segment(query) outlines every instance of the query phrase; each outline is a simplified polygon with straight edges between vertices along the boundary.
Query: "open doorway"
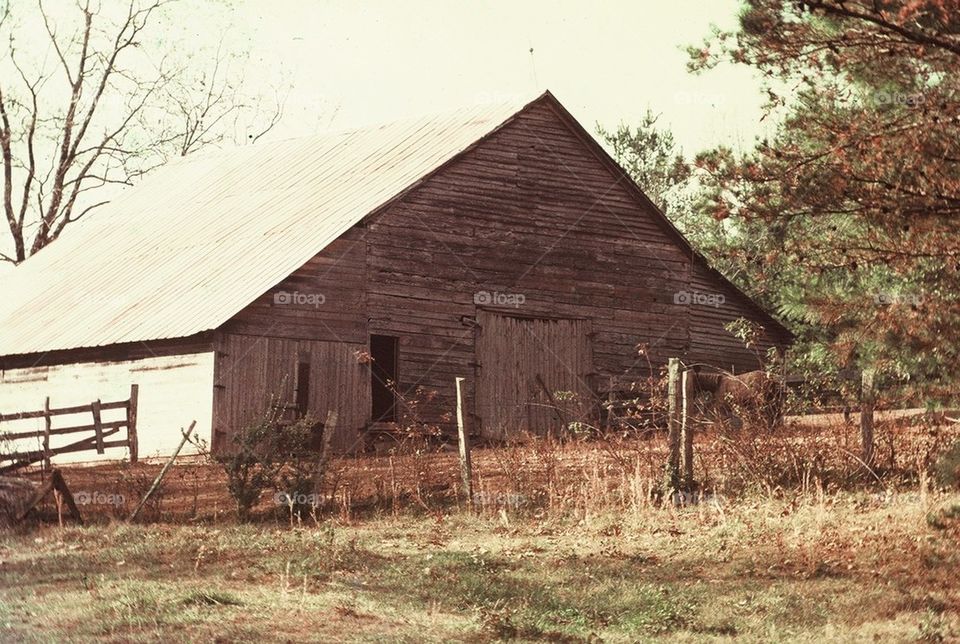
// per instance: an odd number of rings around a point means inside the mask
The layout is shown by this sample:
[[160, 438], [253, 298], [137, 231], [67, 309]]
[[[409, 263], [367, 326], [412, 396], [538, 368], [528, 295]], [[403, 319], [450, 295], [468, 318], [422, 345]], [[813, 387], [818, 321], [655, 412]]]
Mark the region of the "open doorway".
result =
[[398, 377], [398, 354], [399, 338], [393, 336], [377, 335], [370, 335], [370, 353], [373, 361], [371, 371], [372, 413], [372, 422], [396, 422], [396, 385]]

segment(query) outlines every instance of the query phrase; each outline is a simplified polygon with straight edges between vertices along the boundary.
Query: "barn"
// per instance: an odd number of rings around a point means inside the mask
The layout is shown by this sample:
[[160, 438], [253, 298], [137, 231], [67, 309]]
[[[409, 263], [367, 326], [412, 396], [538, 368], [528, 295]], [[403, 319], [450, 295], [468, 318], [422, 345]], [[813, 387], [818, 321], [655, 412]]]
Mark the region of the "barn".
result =
[[765, 329], [759, 349], [788, 344], [790, 332], [710, 266], [550, 92], [531, 99], [321, 136], [262, 144], [177, 160], [66, 230], [65, 236], [4, 276], [0, 318], [0, 413], [35, 408], [47, 397], [61, 406], [123, 397], [133, 383], [138, 385], [140, 455], [164, 454], [179, 442], [179, 428], [193, 420], [215, 451], [229, 448], [233, 431], [272, 400], [299, 413], [339, 412], [331, 443], [341, 453], [357, 451], [371, 434], [411, 419], [449, 432], [454, 426], [455, 378], [463, 377], [467, 423], [473, 434], [497, 440], [524, 430], [540, 432], [596, 413], [596, 401], [631, 379], [644, 378], [674, 356], [735, 371], [756, 369], [758, 356], [723, 328], [726, 322], [744, 317]]

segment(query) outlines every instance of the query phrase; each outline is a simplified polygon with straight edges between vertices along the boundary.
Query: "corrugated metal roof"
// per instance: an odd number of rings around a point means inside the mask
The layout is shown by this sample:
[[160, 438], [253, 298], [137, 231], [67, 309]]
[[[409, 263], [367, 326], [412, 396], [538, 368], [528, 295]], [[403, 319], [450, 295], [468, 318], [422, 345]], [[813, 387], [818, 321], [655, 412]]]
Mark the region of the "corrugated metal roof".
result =
[[25, 354], [132, 342], [185, 337], [216, 328], [297, 269], [361, 219], [504, 123], [532, 101], [527, 100], [465, 109], [450, 114], [315, 137], [262, 144], [183, 159], [165, 166], [111, 203], [68, 227], [59, 240], [2, 277], [3, 298], [0, 302], [0, 355]]

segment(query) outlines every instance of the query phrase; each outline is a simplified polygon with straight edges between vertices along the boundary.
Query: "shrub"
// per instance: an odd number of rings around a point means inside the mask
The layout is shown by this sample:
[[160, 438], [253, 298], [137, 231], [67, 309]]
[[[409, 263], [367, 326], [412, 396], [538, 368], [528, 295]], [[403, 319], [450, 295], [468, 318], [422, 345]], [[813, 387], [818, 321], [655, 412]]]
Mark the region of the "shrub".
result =
[[282, 463], [275, 482], [276, 488], [279, 492], [278, 499], [286, 502], [286, 506], [294, 516], [302, 517], [318, 505], [316, 482], [324, 474], [321, 470], [326, 460], [323, 454], [315, 449], [313, 442], [315, 421], [312, 416], [308, 415], [283, 428], [282, 434], [283, 438]]
[[934, 466], [934, 472], [935, 478], [938, 484], [944, 487], [951, 488], [960, 488], [960, 442], [956, 442], [953, 446], [939, 457]]
[[260, 500], [267, 489], [279, 489], [293, 499], [303, 499], [313, 490], [309, 487], [312, 482], [310, 465], [315, 457], [309, 450], [315, 421], [308, 415], [291, 424], [282, 422], [281, 411], [277, 405], [271, 404], [265, 412], [251, 422], [239, 428], [233, 438], [233, 450], [220, 461], [227, 478], [228, 490], [235, 502], [239, 519], [245, 521], [249, 519], [251, 511]]

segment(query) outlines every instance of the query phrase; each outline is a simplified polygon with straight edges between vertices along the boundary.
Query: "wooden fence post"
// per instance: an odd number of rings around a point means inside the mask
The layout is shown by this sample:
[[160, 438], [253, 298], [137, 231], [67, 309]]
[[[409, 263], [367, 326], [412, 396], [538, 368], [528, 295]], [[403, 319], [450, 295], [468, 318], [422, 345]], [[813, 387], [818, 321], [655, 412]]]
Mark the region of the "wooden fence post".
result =
[[690, 376], [693, 372], [690, 370], [683, 370], [681, 378], [681, 396], [682, 400], [680, 425], [681, 429], [683, 448], [683, 490], [688, 493], [693, 493], [694, 477], [693, 471], [694, 467], [693, 435], [694, 431], [693, 424], [689, 421], [688, 406], [688, 381]]
[[185, 432], [181, 429], [182, 435], [182, 439], [177, 448], [162, 468], [146, 493], [142, 498], [127, 520], [131, 522], [135, 520], [146, 503], [160, 485], [167, 472], [188, 440], [196, 425], [196, 421], [194, 419]]
[[874, 419], [875, 397], [874, 383], [875, 369], [869, 368], [863, 370], [861, 378], [861, 411], [860, 416], [862, 460], [867, 467], [872, 467], [874, 456]]
[[50, 409], [50, 398], [48, 395], [45, 399], [44, 408], [44, 426], [43, 445], [44, 457], [43, 464], [45, 470], [49, 470], [51, 466], [50, 455], [51, 457], [50, 444], [50, 435], [52, 424]]
[[332, 438], [335, 432], [338, 421], [338, 414], [337, 410], [329, 409], [323, 427], [323, 431], [321, 449], [314, 471], [312, 482], [312, 489], [317, 500], [322, 491], [323, 480], [326, 474], [330, 457]]
[[474, 502], [473, 496], [472, 475], [472, 467], [469, 436], [465, 427], [463, 408], [463, 396], [462, 387], [465, 379], [462, 377], [455, 377], [456, 393], [456, 411], [458, 430], [460, 467], [462, 480], [464, 491], [467, 497], [469, 507], [473, 508]]
[[91, 404], [91, 411], [93, 419], [97, 454], [104, 454], [104, 441], [101, 417], [101, 401], [98, 399]]
[[678, 419], [677, 403], [679, 363], [679, 358], [670, 358], [668, 362], [668, 440], [669, 452], [667, 468], [667, 484], [671, 491], [678, 489], [680, 481], [680, 429]]
[[131, 384], [130, 393], [127, 410], [127, 422], [128, 444], [130, 455], [130, 463], [135, 465], [138, 461], [138, 446], [137, 423], [138, 399], [138, 384]]

